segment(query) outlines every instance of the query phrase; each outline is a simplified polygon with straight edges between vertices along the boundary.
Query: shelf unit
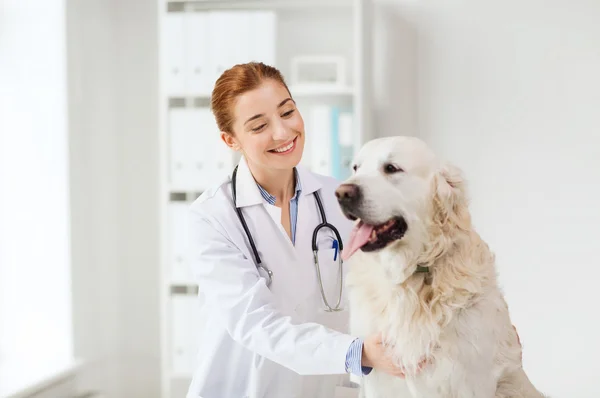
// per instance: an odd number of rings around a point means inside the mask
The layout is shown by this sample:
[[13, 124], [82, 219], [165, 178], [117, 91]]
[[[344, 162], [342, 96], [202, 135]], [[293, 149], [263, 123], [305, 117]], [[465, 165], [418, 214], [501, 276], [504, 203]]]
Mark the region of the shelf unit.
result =
[[[205, 189], [229, 174], [238, 157], [226, 151], [225, 145], [220, 142], [214, 119], [208, 111], [211, 90], [215, 80], [222, 70], [240, 62], [261, 61], [274, 66], [282, 71], [305, 122], [307, 137], [303, 162], [311, 167], [311, 139], [322, 139], [311, 135], [311, 108], [327, 106], [339, 107], [351, 115], [352, 149], [356, 150], [373, 137], [371, 95], [371, 53], [372, 29], [370, 0], [218, 0], [172, 1], [158, 0], [159, 55], [159, 103], [160, 197], [161, 264], [160, 293], [162, 398], [184, 397], [191, 380], [196, 354], [193, 342], [201, 338], [202, 321], [198, 310], [201, 303], [201, 293], [191, 278], [185, 259], [186, 232], [186, 213], [189, 206]], [[291, 80], [292, 58], [297, 55], [344, 57], [347, 80], [335, 85], [297, 84]], [[253, 46], [243, 44], [242, 37], [253, 37]], [[210, 18], [224, 18], [215, 23]], [[210, 170], [205, 175], [197, 170]]]

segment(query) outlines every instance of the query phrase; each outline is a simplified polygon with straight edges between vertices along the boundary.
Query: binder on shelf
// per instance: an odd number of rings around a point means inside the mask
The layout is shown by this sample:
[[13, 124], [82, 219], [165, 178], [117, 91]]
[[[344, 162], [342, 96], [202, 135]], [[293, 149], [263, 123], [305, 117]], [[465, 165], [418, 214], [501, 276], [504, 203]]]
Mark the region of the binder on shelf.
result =
[[168, 213], [169, 235], [171, 243], [169, 252], [168, 273], [171, 282], [184, 283], [191, 283], [193, 279], [187, 253], [188, 237], [187, 233], [188, 219], [188, 212], [189, 206], [188, 202], [169, 202]]
[[220, 137], [220, 132], [213, 115], [208, 107], [196, 108], [198, 116], [197, 129], [195, 140], [195, 145], [204, 149], [197, 152], [197, 156], [202, 156], [202, 159], [196, 159], [197, 162], [202, 161], [203, 166], [195, 177], [197, 180], [202, 182], [203, 189], [206, 189], [219, 183], [230, 173], [234, 166], [234, 151], [227, 146]]
[[262, 62], [268, 65], [276, 66], [276, 38], [277, 34], [276, 29], [277, 21], [276, 16], [276, 12], [271, 10], [261, 10], [259, 11], [253, 11], [250, 17], [252, 29], [250, 31], [250, 36], [251, 50], [249, 60], [254, 61]]
[[171, 371], [174, 375], [185, 376], [191, 376], [196, 366], [196, 360], [198, 353], [199, 344], [202, 338], [203, 330], [206, 326], [202, 316], [200, 309], [198, 297], [194, 295], [173, 295], [171, 298], [171, 345], [170, 349], [171, 353]]
[[186, 94], [190, 96], [210, 96], [214, 83], [210, 76], [210, 54], [208, 45], [209, 39], [215, 40], [215, 37], [210, 38], [209, 14], [206, 12], [197, 12], [186, 15], [185, 31], [186, 75]]
[[331, 148], [330, 107], [323, 105], [315, 105], [310, 108], [309, 115], [309, 125], [308, 134], [310, 135], [311, 163], [310, 167], [313, 172], [324, 175], [332, 176]]
[[251, 25], [252, 12], [239, 10], [231, 11], [221, 11], [209, 11], [209, 28], [212, 36], [212, 40], [208, 41], [210, 55], [211, 73], [211, 79], [214, 83], [225, 70], [239, 63], [248, 62], [252, 57], [250, 52], [252, 47], [251, 36], [252, 29], [257, 29], [259, 28]]
[[199, 107], [195, 108], [173, 108], [169, 112], [170, 175], [170, 181], [173, 188], [185, 191], [203, 191], [217, 183], [226, 176], [232, 167], [234, 154], [220, 138], [220, 134], [213, 115], [208, 107]]
[[171, 185], [175, 187], [186, 187], [194, 180], [194, 165], [190, 157], [190, 146], [193, 139], [193, 115], [189, 109], [185, 108], [173, 108], [169, 110], [168, 121], [169, 162], [169, 177]]
[[339, 139], [339, 118], [340, 112], [338, 107], [331, 107], [330, 114], [330, 131], [329, 135], [331, 140], [330, 145], [331, 167], [332, 171], [331, 175], [338, 180], [341, 173], [341, 159]]
[[186, 49], [184, 37], [185, 37], [185, 23], [187, 16], [183, 13], [169, 13], [164, 17], [161, 38], [161, 42], [162, 55], [161, 59], [164, 71], [165, 71], [163, 85], [165, 92], [172, 96], [179, 96], [184, 95], [186, 88]]
[[217, 140], [219, 133], [214, 117], [208, 107], [199, 107], [189, 110], [193, 115], [193, 132], [189, 143], [189, 147], [191, 159], [190, 160], [194, 165], [191, 185], [200, 189], [205, 190], [213, 185], [214, 165], [214, 154], [218, 143]]
[[163, 29], [161, 36], [162, 62], [165, 71], [164, 90], [170, 97], [209, 97], [217, 79], [224, 70], [236, 64], [254, 61], [259, 61], [272, 65], [276, 65], [276, 12], [267, 10], [219, 10], [217, 11], [185, 12], [171, 12], [164, 16]]
[[310, 143], [310, 168], [317, 173], [331, 176], [341, 181], [347, 178], [350, 174], [350, 170], [353, 153], [353, 116], [351, 112], [340, 108], [336, 106], [324, 105], [316, 105], [310, 108], [309, 115], [309, 129], [307, 129]]
[[354, 155], [354, 134], [353, 113], [349, 111], [339, 112], [339, 118], [338, 123], [339, 133], [338, 133], [340, 157], [340, 166], [338, 179], [342, 181], [350, 177], [352, 169], [352, 163]]

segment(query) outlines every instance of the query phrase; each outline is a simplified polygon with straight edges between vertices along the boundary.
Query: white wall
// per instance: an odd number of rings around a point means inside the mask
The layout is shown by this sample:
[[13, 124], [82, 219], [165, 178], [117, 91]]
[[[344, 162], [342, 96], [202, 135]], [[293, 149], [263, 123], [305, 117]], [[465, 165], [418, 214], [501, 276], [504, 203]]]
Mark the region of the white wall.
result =
[[119, 220], [121, 264], [120, 262], [122, 300], [120, 304], [120, 318], [122, 334], [121, 347], [122, 359], [126, 374], [123, 397], [138, 397], [151, 398], [160, 396], [160, 314], [159, 289], [163, 288], [160, 278], [158, 214], [159, 208], [159, 182], [158, 97], [158, 7], [156, 2], [145, 0], [118, 0], [117, 5], [116, 23], [118, 39], [118, 97], [116, 101], [118, 107], [121, 169], [119, 185], [120, 207]]
[[554, 397], [589, 398], [600, 396], [596, 362], [600, 355], [597, 287], [600, 276], [600, 262], [596, 251], [600, 234], [600, 211], [596, 202], [600, 189], [600, 1], [561, 1], [507, 0], [500, 2], [378, 0], [376, 64], [376, 97], [379, 115], [378, 128], [381, 135], [419, 135], [431, 144], [438, 153], [462, 167], [469, 182], [475, 226], [497, 254], [499, 276], [516, 326], [524, 344], [524, 366], [537, 386]]
[[0, 361], [10, 366], [12, 360], [30, 361], [35, 360], [37, 364], [66, 361], [72, 356], [71, 307], [69, 241], [69, 208], [67, 112], [65, 26], [65, 1], [30, 1], [29, 7], [22, 7], [17, 0], [3, 2], [0, 14], [0, 314]]
[[82, 386], [105, 391], [109, 397], [158, 397], [160, 392], [159, 288], [158, 238], [157, 221], [158, 204], [157, 93], [157, 55], [156, 2], [142, 0], [87, 1], [69, 0], [67, 4], [69, 86], [72, 204], [75, 354], [89, 361]]

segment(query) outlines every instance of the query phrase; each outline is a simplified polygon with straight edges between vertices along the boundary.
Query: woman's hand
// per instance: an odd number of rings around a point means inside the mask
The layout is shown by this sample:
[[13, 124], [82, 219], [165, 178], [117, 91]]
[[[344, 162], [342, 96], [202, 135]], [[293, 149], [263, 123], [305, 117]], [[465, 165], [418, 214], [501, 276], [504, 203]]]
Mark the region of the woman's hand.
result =
[[[394, 364], [391, 358], [387, 355], [385, 346], [383, 344], [382, 337], [379, 333], [368, 337], [363, 341], [362, 365], [364, 366], [373, 368], [393, 376], [404, 378], [405, 376], [405, 369], [399, 367]], [[418, 366], [418, 372], [423, 368], [427, 361], [423, 360]]]

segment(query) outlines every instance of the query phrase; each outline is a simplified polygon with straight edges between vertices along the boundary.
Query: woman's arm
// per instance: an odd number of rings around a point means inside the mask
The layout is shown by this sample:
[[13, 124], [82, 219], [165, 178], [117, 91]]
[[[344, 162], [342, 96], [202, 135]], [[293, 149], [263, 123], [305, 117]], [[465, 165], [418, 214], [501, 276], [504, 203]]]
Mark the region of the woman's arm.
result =
[[223, 326], [235, 341], [253, 351], [302, 375], [329, 374], [346, 374], [346, 355], [355, 337], [332, 330], [315, 323], [294, 324], [289, 316], [284, 315], [275, 307], [272, 293], [260, 277], [253, 262], [245, 257], [235, 245], [210, 222], [208, 217], [192, 210], [189, 232], [192, 269], [199, 288], [206, 298], [206, 302], [218, 317]]

